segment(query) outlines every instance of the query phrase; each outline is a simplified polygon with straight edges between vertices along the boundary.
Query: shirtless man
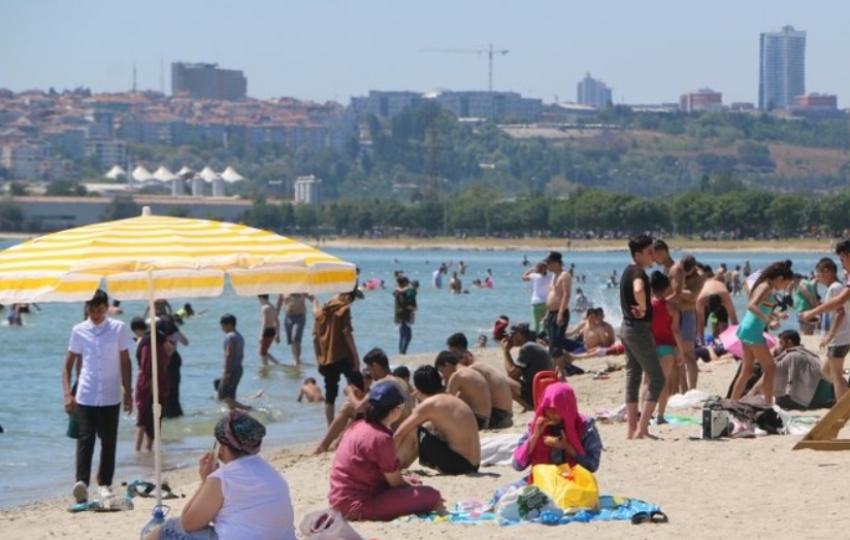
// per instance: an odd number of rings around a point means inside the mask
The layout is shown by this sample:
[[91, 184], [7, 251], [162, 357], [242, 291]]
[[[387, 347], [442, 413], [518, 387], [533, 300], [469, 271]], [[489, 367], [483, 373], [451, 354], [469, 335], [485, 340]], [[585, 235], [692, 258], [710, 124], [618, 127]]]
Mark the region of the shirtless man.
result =
[[[368, 391], [361, 391], [356, 387], [351, 385], [345, 389], [345, 393], [348, 398], [347, 402], [343, 404], [331, 423], [326, 434], [313, 453], [317, 454], [329, 451], [335, 442], [355, 418], [365, 410], [368, 400]], [[381, 382], [387, 380], [397, 385], [402, 395], [408, 398], [410, 394], [407, 384], [402, 380], [393, 375], [389, 367], [389, 361], [385, 352], [379, 348], [372, 348], [363, 358], [363, 362], [366, 367], [373, 383]], [[412, 402], [406, 398], [401, 416], [393, 427], [398, 427], [402, 421], [408, 417], [412, 409]]]
[[307, 403], [318, 403], [324, 400], [321, 390], [318, 386], [315, 378], [309, 377], [305, 379], [296, 401], [299, 402], [305, 399]]
[[414, 385], [418, 394], [423, 398], [410, 415], [395, 431], [394, 438], [402, 468], [409, 468], [418, 456], [421, 465], [435, 469], [446, 475], [463, 475], [477, 472], [480, 464], [481, 446], [476, 419], [472, 409], [458, 397], [444, 393], [440, 375], [434, 366], [425, 366], [418, 367], [413, 376]]
[[[697, 274], [696, 261], [692, 255], [684, 255], [678, 262], [674, 261], [670, 255], [668, 245], [662, 240], [657, 240], [654, 245], [656, 262], [662, 266], [665, 274], [670, 277], [672, 291], [666, 300], [680, 311], [681, 334], [685, 364], [686, 380], [680, 383], [680, 388], [684, 388], [683, 392], [696, 387], [698, 375], [698, 368], [696, 360], [695, 345], [697, 335], [697, 323], [696, 302], [706, 277]], [[678, 374], [674, 373], [670, 377], [682, 381], [681, 369]]]
[[549, 287], [546, 303], [548, 314], [546, 318], [546, 329], [550, 348], [562, 347], [562, 342], [565, 336], [570, 314], [569, 304], [572, 288], [572, 277], [568, 272], [564, 272], [561, 252], [551, 251], [545, 260], [548, 270], [552, 273], [553, 277]]
[[435, 361], [435, 366], [445, 383], [447, 393], [458, 397], [470, 406], [475, 415], [479, 430], [486, 429], [489, 425], [489, 417], [492, 405], [488, 384], [483, 375], [477, 371], [465, 366], [461, 365], [459, 356], [449, 351], [441, 351]]
[[614, 330], [612, 326], [604, 320], [604, 310], [601, 308], [591, 308], [587, 310], [585, 319], [577, 325], [567, 331], [568, 336], [579, 335], [581, 336], [585, 351], [598, 347], [609, 347], [615, 342], [616, 338]]
[[273, 341], [278, 343], [280, 342], [279, 331], [279, 322], [278, 311], [269, 303], [269, 294], [262, 294], [257, 296], [261, 305], [261, 312], [262, 328], [260, 338], [259, 354], [264, 367], [270, 363], [279, 364], [279, 362], [269, 351]]
[[506, 376], [493, 367], [485, 363], [476, 362], [474, 356], [468, 349], [468, 341], [465, 335], [461, 333], [456, 333], [448, 337], [446, 343], [448, 350], [459, 356], [461, 365], [466, 366], [477, 371], [483, 375], [489, 387], [492, 407], [490, 413], [489, 429], [502, 429], [513, 426], [512, 399], [511, 387]]
[[717, 331], [721, 332], [725, 329], [722, 325], [737, 325], [738, 321], [735, 309], [728, 289], [725, 284], [715, 279], [709, 279], [703, 285], [698, 296], [696, 307], [697, 323], [697, 339], [700, 345], [705, 346], [705, 328], [710, 314], [714, 314], [717, 319], [718, 326]]

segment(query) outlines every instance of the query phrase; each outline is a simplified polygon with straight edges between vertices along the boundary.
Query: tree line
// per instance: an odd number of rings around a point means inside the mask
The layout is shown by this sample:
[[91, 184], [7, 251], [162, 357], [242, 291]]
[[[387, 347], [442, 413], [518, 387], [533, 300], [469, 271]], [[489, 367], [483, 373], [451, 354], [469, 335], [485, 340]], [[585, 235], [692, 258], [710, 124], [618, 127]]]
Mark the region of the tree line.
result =
[[583, 188], [564, 198], [555, 198], [538, 195], [509, 198], [495, 198], [487, 186], [479, 185], [448, 197], [427, 197], [412, 203], [380, 198], [331, 202], [315, 206], [270, 203], [259, 198], [242, 219], [250, 225], [287, 234], [341, 234], [359, 236], [408, 234], [427, 236], [437, 235], [591, 237], [656, 232], [731, 239], [814, 236], [840, 236], [850, 227], [850, 190], [819, 198], [801, 193], [779, 194], [762, 190], [748, 190], [714, 193], [710, 191], [689, 191], [675, 196], [650, 198]]

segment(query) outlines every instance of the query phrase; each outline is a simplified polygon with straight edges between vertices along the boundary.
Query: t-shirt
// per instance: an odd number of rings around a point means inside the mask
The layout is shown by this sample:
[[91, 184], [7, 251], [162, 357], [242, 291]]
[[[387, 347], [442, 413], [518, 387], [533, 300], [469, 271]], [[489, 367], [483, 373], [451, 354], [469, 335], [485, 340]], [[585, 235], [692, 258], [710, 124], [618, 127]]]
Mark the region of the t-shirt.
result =
[[122, 380], [120, 356], [121, 351], [129, 351], [134, 345], [132, 337], [126, 325], [120, 321], [106, 318], [99, 324], [95, 324], [89, 319], [74, 326], [70, 336], [68, 350], [82, 357], [82, 363], [77, 385], [76, 400], [81, 406], [111, 406], [121, 403], [122, 395]]
[[294, 512], [288, 484], [282, 475], [258, 455], [238, 457], [210, 474], [210, 478], [217, 478], [222, 482], [223, 505], [216, 515], [214, 521], [214, 528], [220, 540], [239, 539], [266, 540], [295, 540]]
[[651, 303], [653, 316], [652, 321], [652, 333], [656, 346], [676, 346], [672, 328], [672, 316], [668, 304], [666, 300], [653, 297]]
[[331, 506], [345, 514], [351, 504], [363, 501], [391, 488], [387, 482], [385, 474], [400, 470], [400, 464], [396, 451], [392, 432], [385, 427], [360, 420], [353, 423], [344, 433], [335, 455], [330, 474], [330, 490], [327, 498]]
[[521, 385], [529, 395], [532, 389], [533, 381], [534, 377], [538, 372], [553, 369], [553, 365], [551, 357], [547, 349], [538, 343], [534, 342], [527, 342], [521, 346], [516, 359], [516, 364], [520, 367], [521, 373]]
[[[624, 320], [637, 321], [651, 321], [653, 316], [652, 305], [650, 298], [650, 286], [649, 279], [644, 269], [636, 264], [631, 264], [623, 271], [620, 284], [620, 296], [621, 308]], [[643, 283], [644, 290], [646, 311], [643, 317], [635, 317], [632, 312], [632, 307], [638, 305], [633, 286], [634, 279], [640, 279]]]
[[529, 275], [532, 285], [532, 289], [531, 304], [542, 304], [546, 302], [550, 285], [552, 281], [553, 274], [549, 273], [542, 275], [536, 272]]
[[811, 281], [803, 279], [800, 283], [798, 287], [794, 289], [793, 297], [794, 309], [799, 312], [803, 311], [807, 311], [815, 307], [809, 299], [816, 299], [817, 297], [816, 287]]
[[[845, 345], [850, 344], [850, 314], [847, 303], [838, 311], [826, 313], [823, 316], [822, 335], [826, 335], [829, 331], [839, 311], [845, 315], [833, 339], [829, 344], [830, 346]], [[840, 281], [835, 281], [828, 287], [825, 297], [825, 302], [841, 294], [845, 287]]]
[[224, 342], [225, 353], [229, 347], [230, 348], [231, 354], [231, 361], [230, 368], [234, 369], [242, 366], [244, 355], [244, 337], [237, 331], [235, 330], [226, 334]]
[[417, 292], [413, 287], [409, 286], [402, 290], [397, 289], [393, 292], [394, 296], [394, 301], [395, 323], [399, 324], [403, 322], [410, 322], [414, 312], [409, 308], [417, 308], [416, 302]]
[[435, 288], [441, 288], [442, 286], [442, 272], [439, 268], [432, 273], [432, 283]]

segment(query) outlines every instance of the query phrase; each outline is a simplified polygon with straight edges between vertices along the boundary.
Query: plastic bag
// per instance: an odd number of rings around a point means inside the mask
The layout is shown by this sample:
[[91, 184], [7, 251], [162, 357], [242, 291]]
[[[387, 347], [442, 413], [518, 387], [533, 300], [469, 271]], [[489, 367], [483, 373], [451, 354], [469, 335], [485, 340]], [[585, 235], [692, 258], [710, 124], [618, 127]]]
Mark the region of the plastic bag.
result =
[[596, 480], [593, 474], [579, 464], [572, 467], [568, 464], [562, 465], [536, 465], [532, 467], [532, 477], [533, 485], [539, 488], [544, 493], [550, 497], [557, 506], [564, 510], [581, 509], [593, 509], [597, 507], [599, 502], [599, 492]]
[[540, 517], [543, 512], [551, 512], [562, 516], [563, 511], [555, 505], [549, 497], [534, 485], [527, 485], [520, 488], [512, 487], [501, 497], [496, 505], [496, 514], [500, 521], [513, 522], [524, 520], [534, 520]]
[[299, 528], [301, 532], [307, 540], [329, 540], [333, 539], [352, 540], [363, 540], [363, 538], [352, 528], [338, 511], [329, 508], [327, 509], [313, 512], [305, 516], [301, 522]]

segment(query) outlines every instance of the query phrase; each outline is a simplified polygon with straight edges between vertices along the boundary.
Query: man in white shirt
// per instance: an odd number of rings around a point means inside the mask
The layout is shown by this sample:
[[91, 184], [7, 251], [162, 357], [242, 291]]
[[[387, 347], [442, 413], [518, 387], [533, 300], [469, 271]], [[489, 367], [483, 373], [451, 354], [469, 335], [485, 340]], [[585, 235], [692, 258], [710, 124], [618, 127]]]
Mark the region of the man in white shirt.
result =
[[539, 332], [543, 321], [546, 317], [548, 312], [546, 304], [549, 289], [553, 278], [553, 274], [548, 273], [546, 261], [541, 261], [534, 267], [529, 269], [521, 275], [522, 281], [531, 282], [532, 286], [531, 305], [532, 303], [532, 326], [535, 333]]
[[[65, 409], [68, 414], [77, 413], [79, 429], [76, 451], [76, 483], [73, 489], [73, 494], [78, 503], [87, 501], [93, 453], [96, 437], [101, 438], [101, 451], [99, 468], [97, 476], [101, 499], [112, 496], [111, 484], [114, 476], [117, 435], [121, 404], [128, 415], [132, 412], [131, 365], [129, 350], [134, 345], [130, 332], [123, 322], [107, 318], [108, 296], [104, 291], [98, 290], [92, 299], [86, 303], [87, 320], [74, 326], [70, 337], [63, 375], [63, 384], [65, 396]], [[76, 390], [72, 391], [71, 374], [78, 362], [80, 367]]]

